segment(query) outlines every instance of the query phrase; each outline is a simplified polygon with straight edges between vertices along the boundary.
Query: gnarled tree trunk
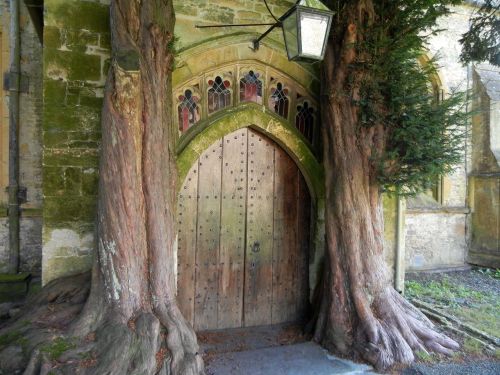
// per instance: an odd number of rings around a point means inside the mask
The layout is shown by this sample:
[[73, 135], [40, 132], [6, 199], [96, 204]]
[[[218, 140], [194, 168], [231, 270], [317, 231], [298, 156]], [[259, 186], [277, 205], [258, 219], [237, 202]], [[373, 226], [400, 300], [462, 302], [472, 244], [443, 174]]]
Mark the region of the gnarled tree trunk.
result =
[[[194, 332], [184, 319], [176, 303], [175, 266], [176, 175], [175, 148], [176, 130], [171, 121], [171, 79], [174, 18], [172, 0], [115, 0], [111, 2], [112, 61], [106, 85], [102, 118], [102, 145], [98, 205], [96, 253], [92, 274], [90, 295], [85, 284], [89, 279], [83, 275], [49, 284], [41, 295], [23, 312], [22, 317], [7, 328], [7, 332], [23, 331], [32, 353], [25, 375], [52, 372], [58, 374], [74, 373], [77, 367], [80, 374], [203, 374], [203, 365]], [[64, 354], [52, 348], [54, 342], [64, 349]], [[48, 316], [56, 312], [60, 325]], [[19, 320], [30, 317], [28, 327]], [[82, 299], [89, 295], [84, 306]]]
[[121, 374], [126, 373], [153, 373], [162, 365], [156, 362], [166, 354], [171, 372], [175, 374], [197, 374], [203, 371], [194, 332], [185, 321], [176, 304], [175, 266], [177, 261], [174, 246], [175, 241], [176, 199], [175, 130], [171, 120], [171, 81], [174, 16], [172, 0], [116, 0], [111, 2], [112, 62], [106, 86], [102, 122], [102, 147], [98, 206], [97, 239], [97, 253], [91, 295], [77, 328], [93, 330], [103, 321], [117, 327], [126, 342], [130, 334], [138, 336], [133, 340], [138, 340], [137, 351], [125, 359], [112, 357], [124, 350], [129, 353], [132, 348], [123, 348], [116, 342], [102, 354], [110, 360], [103, 360], [95, 371], [99, 373]]
[[321, 299], [315, 333], [315, 339], [330, 348], [351, 356], [357, 354], [381, 370], [396, 364], [413, 362], [414, 352], [430, 350], [447, 354], [458, 345], [452, 340], [436, 332], [428, 319], [393, 289], [383, 255], [383, 216], [380, 190], [374, 158], [384, 151], [384, 141], [385, 137], [383, 124], [370, 127], [359, 127], [360, 107], [354, 103], [360, 99], [360, 87], [369, 72], [355, 71], [353, 63], [362, 58], [356, 48], [363, 39], [363, 31], [360, 26], [369, 24], [376, 17], [371, 0], [358, 0], [350, 3], [343, 13], [344, 20], [332, 33], [325, 58], [324, 67], [323, 127], [324, 159], [326, 174], [326, 237], [327, 247]]

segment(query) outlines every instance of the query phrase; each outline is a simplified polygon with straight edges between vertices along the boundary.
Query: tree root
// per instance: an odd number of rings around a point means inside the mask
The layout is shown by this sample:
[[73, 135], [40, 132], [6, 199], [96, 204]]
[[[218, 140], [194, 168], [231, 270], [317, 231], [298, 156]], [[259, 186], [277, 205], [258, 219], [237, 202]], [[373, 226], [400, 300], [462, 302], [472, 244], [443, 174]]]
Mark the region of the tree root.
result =
[[[92, 311], [88, 307], [82, 312], [84, 302], [89, 290], [89, 275], [78, 275], [49, 284], [36, 297], [29, 300], [19, 315], [5, 324], [0, 331], [0, 337], [10, 338], [10, 342], [0, 342], [0, 355], [11, 346], [22, 346], [24, 356], [24, 368], [3, 367], [0, 361], [0, 374], [22, 373], [26, 375], [55, 374], [74, 374], [139, 375], [148, 374], [175, 375], [179, 374], [196, 375], [203, 374], [203, 363], [198, 351], [195, 334], [185, 322], [175, 304], [171, 309], [157, 309], [153, 312], [147, 311], [140, 312], [136, 317], [125, 324], [121, 322], [106, 309], [102, 320], [93, 325], [96, 331], [89, 332], [79, 325], [87, 311]], [[57, 318], [50, 315], [51, 311]]]
[[373, 301], [372, 308], [373, 314], [362, 319], [361, 329], [358, 333], [366, 338], [364, 347], [358, 348], [362, 357], [371, 363], [378, 369], [386, 369], [396, 364], [409, 364], [414, 361], [414, 353], [419, 352], [427, 353], [430, 351], [448, 356], [459, 347], [458, 343], [437, 331], [433, 323], [422, 313], [400, 295], [392, 288], [387, 288], [385, 292]]

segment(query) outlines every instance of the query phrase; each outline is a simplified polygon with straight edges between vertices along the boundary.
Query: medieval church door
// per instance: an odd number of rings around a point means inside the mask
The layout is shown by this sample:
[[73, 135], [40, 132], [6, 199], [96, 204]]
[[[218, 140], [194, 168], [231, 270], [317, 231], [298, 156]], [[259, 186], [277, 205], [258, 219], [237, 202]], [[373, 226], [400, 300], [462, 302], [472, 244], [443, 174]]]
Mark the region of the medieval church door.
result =
[[273, 324], [298, 320], [304, 315], [308, 299], [308, 258], [310, 215], [310, 197], [304, 180], [294, 161], [275, 143], [252, 129], [246, 128], [231, 133], [207, 149], [194, 164], [181, 187], [178, 202], [178, 301], [184, 315], [197, 331], [203, 330]]

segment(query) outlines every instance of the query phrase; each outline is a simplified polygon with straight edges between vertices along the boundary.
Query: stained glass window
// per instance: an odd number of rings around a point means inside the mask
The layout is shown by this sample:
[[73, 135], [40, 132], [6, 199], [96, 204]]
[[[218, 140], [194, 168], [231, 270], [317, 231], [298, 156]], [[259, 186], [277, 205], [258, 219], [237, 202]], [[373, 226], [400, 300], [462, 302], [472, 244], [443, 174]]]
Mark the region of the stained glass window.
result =
[[304, 102], [297, 106], [297, 112], [295, 120], [295, 124], [297, 129], [312, 143], [313, 138], [314, 116], [314, 110], [306, 100]]
[[259, 78], [260, 74], [251, 70], [240, 79], [240, 102], [246, 102], [250, 101], [255, 103], [262, 104], [262, 89], [263, 87], [262, 82]]
[[289, 104], [288, 91], [285, 87], [284, 89], [281, 82], [278, 82], [276, 86], [271, 89], [271, 95], [269, 99], [269, 108], [279, 115], [287, 119], [288, 117]]
[[200, 108], [198, 104], [199, 98], [193, 95], [192, 90], [186, 89], [184, 95], [180, 95], [179, 98], [180, 104], [178, 105], [179, 127], [180, 132], [184, 132], [188, 129], [194, 124], [200, 120]]
[[215, 80], [209, 80], [208, 82], [211, 87], [208, 91], [208, 112], [209, 114], [217, 111], [231, 105], [231, 92], [229, 89], [231, 83], [227, 80], [223, 80], [220, 76], [216, 76]]

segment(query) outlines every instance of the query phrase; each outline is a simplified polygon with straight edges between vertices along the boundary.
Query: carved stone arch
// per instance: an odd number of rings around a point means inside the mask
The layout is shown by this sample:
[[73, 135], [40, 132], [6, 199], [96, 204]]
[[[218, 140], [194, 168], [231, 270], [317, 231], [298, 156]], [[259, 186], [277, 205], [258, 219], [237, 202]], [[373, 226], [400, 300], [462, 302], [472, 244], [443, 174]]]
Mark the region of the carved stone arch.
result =
[[197, 132], [189, 132], [182, 138], [177, 151], [178, 156], [177, 161], [179, 176], [179, 195], [186, 194], [182, 187], [191, 175], [192, 168], [200, 159], [210, 149], [226, 136], [244, 128], [250, 128], [275, 142], [295, 163], [303, 176], [308, 188], [312, 205], [309, 217], [311, 225], [309, 234], [308, 267], [308, 286], [311, 298], [318, 281], [318, 274], [324, 253], [324, 235], [325, 231], [324, 222], [324, 174], [323, 167], [316, 158], [308, 143], [296, 128], [277, 116], [262, 110], [262, 106], [252, 103], [244, 103], [235, 108], [221, 111], [221, 115], [211, 118], [196, 128]]
[[251, 34], [243, 34], [219, 38], [215, 41], [208, 41], [179, 52], [176, 57], [176, 68], [173, 72], [173, 87], [177, 87], [192, 78], [223, 65], [240, 63], [246, 61], [254, 61], [269, 66], [292, 79], [311, 93], [319, 93], [320, 87], [318, 66], [307, 64], [303, 65], [288, 61], [284, 47], [271, 39], [262, 41], [259, 49], [255, 52], [251, 47], [251, 40], [257, 35]]
[[[323, 256], [325, 231], [324, 224], [324, 172], [323, 167], [314, 155], [311, 144], [295, 127], [295, 111], [291, 112], [292, 117], [287, 121], [272, 113], [267, 107], [268, 76], [264, 77], [264, 95], [261, 105], [253, 102], [240, 102], [236, 87], [241, 68], [255, 66], [259, 69], [273, 70], [300, 87], [300, 92], [317, 103], [320, 90], [319, 69], [317, 65], [303, 65], [288, 61], [284, 47], [271, 39], [265, 40], [257, 51], [251, 50], [251, 41], [259, 36], [255, 34], [242, 34], [224, 37], [202, 43], [184, 50], [180, 50], [176, 57], [176, 68], [173, 73], [172, 86], [178, 89], [196, 77], [205, 77], [208, 72], [222, 71], [231, 65], [235, 67], [234, 101], [236, 105], [224, 109], [204, 118], [180, 137], [177, 150], [178, 154], [177, 162], [179, 173], [179, 190], [194, 162], [215, 142], [231, 132], [246, 127], [252, 128], [273, 140], [291, 157], [300, 170], [308, 186], [313, 206], [311, 216], [312, 221], [309, 272], [309, 286], [312, 293], [317, 283], [317, 278]], [[293, 97], [292, 109], [297, 98]]]
[[183, 181], [192, 165], [207, 148], [223, 136], [241, 128], [250, 127], [272, 139], [293, 159], [304, 176], [314, 201], [324, 198], [324, 174], [322, 165], [318, 161], [307, 143], [297, 129], [291, 126], [278, 116], [262, 111], [261, 107], [253, 103], [246, 103], [225, 112], [215, 119], [211, 119], [198, 125], [196, 132], [190, 132], [179, 142], [177, 163], [179, 172], [179, 180]]

